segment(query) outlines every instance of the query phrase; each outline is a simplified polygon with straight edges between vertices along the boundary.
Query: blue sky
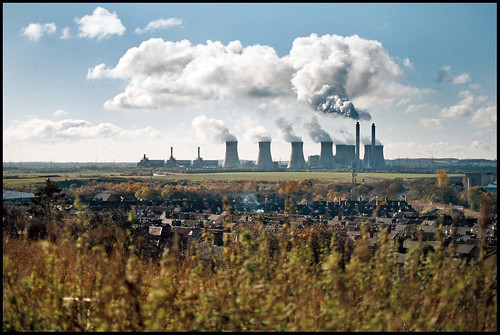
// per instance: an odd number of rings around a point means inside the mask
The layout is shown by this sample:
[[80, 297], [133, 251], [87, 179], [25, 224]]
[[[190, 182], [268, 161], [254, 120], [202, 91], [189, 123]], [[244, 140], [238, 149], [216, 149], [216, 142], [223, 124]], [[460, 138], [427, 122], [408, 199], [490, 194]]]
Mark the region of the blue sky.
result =
[[371, 124], [375, 122], [377, 141], [384, 145], [384, 158], [497, 158], [497, 3], [449, 4], [329, 4], [261, 3], [183, 4], [58, 3], [54, 4], [3, 3], [3, 162], [34, 161], [83, 162], [136, 162], [145, 154], [152, 159], [169, 159], [171, 146], [177, 159], [195, 159], [198, 146], [204, 159], [224, 159], [225, 139], [237, 138], [240, 160], [257, 160], [259, 140], [270, 139], [273, 160], [289, 160], [291, 139], [303, 140], [305, 158], [320, 153], [320, 141], [329, 139], [336, 144], [354, 144], [355, 122], [360, 122], [362, 145], [371, 138]]

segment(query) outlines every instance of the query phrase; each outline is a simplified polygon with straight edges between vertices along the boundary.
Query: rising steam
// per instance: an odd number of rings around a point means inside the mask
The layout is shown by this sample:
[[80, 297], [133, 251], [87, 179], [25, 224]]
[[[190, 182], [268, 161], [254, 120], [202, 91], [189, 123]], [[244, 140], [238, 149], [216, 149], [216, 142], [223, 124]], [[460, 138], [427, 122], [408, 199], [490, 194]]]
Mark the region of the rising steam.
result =
[[313, 141], [317, 143], [322, 142], [330, 142], [332, 141], [330, 136], [326, 131], [322, 129], [317, 119], [317, 117], [312, 117], [314, 118], [310, 122], [305, 124], [305, 126], [309, 131], [309, 135]]
[[202, 116], [197, 117], [192, 121], [192, 125], [195, 129], [198, 136], [205, 140], [207, 140], [218, 143], [223, 143], [227, 141], [237, 141], [236, 137], [224, 126], [224, 122], [222, 120], [212, 119], [209, 118], [204, 115], [200, 115]]
[[277, 127], [278, 133], [280, 138], [287, 142], [298, 142], [302, 141], [302, 139], [294, 134], [293, 128], [292, 124], [282, 117], [281, 117], [277, 119], [275, 123]]

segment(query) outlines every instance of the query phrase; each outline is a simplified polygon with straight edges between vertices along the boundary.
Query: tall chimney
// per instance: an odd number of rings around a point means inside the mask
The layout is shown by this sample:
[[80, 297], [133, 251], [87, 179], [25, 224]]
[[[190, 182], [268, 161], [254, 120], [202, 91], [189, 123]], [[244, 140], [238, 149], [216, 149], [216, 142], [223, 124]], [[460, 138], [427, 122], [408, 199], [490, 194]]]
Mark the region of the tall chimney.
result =
[[198, 157], [196, 158], [201, 159], [200, 152], [200, 147], [196, 148], [198, 149]]
[[360, 125], [358, 121], [356, 124], [356, 139], [355, 146], [356, 144], [355, 151], [355, 166], [358, 167], [360, 159]]
[[226, 168], [230, 168], [239, 167], [240, 163], [237, 150], [237, 141], [226, 141], [226, 147], [225, 158], [222, 167]]
[[372, 166], [374, 162], [375, 144], [375, 125], [376, 124], [372, 123], [372, 134], [371, 149], [370, 154], [371, 152], [370, 159], [370, 166]]
[[321, 142], [321, 151], [319, 160], [318, 165], [319, 168], [326, 169], [333, 169], [334, 167], [334, 158], [332, 149], [333, 145], [333, 142], [329, 141], [325, 141]]
[[302, 140], [297, 142], [291, 142], [291, 150], [292, 148], [290, 160], [288, 166], [288, 168], [295, 169], [301, 169], [305, 167], [306, 165], [303, 152], [303, 144]]
[[260, 141], [259, 144], [259, 151], [258, 158], [256, 163], [257, 167], [264, 169], [270, 169], [273, 167], [273, 163], [270, 148], [271, 141]]
[[173, 147], [169, 148], [171, 149], [170, 152], [171, 150], [171, 154], [170, 158], [173, 158]]

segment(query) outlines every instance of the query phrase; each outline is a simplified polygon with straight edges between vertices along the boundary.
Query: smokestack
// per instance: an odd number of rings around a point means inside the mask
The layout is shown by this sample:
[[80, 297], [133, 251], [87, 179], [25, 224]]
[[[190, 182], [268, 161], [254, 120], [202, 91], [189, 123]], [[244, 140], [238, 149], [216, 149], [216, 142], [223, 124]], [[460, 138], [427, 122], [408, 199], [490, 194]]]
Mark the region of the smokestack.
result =
[[239, 167], [240, 163], [237, 150], [237, 141], [226, 141], [226, 149], [225, 158], [222, 167], [226, 168], [230, 168]]
[[375, 125], [376, 124], [372, 123], [372, 133], [371, 150], [370, 163], [372, 166], [374, 161], [375, 143]]
[[198, 160], [201, 159], [200, 152], [200, 147], [196, 148], [198, 149], [198, 158], [197, 156]]
[[322, 141], [321, 144], [321, 151], [319, 160], [318, 165], [319, 168], [326, 169], [333, 169], [334, 167], [334, 158], [332, 149], [333, 143], [334, 142], [328, 141]]
[[356, 168], [359, 164], [360, 158], [360, 125], [358, 121], [356, 124], [356, 139], [355, 146], [356, 144], [355, 152], [355, 156], [356, 162], [355, 160]]
[[170, 158], [173, 158], [173, 147], [169, 148], [171, 149], [170, 152], [171, 150], [171, 154]]
[[294, 141], [296, 142], [291, 142], [291, 150], [292, 148], [290, 160], [288, 166], [288, 168], [295, 169], [301, 169], [305, 167], [306, 165], [303, 152], [303, 142], [301, 141]]
[[271, 141], [260, 141], [259, 144], [259, 153], [258, 158], [256, 163], [257, 167], [264, 169], [270, 169], [273, 167], [273, 163], [270, 148]]

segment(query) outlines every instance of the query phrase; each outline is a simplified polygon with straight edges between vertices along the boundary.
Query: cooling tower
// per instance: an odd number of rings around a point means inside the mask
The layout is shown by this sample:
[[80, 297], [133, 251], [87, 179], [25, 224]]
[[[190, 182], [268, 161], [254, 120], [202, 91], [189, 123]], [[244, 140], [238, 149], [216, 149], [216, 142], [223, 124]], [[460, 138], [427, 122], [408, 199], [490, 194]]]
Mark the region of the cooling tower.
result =
[[225, 168], [230, 168], [239, 167], [240, 163], [237, 150], [237, 141], [226, 141], [226, 147], [225, 158], [222, 167]]
[[306, 167], [306, 165], [303, 152], [303, 142], [299, 141], [301, 142], [291, 142], [291, 155], [290, 160], [288, 166], [288, 168], [293, 169], [301, 169]]
[[342, 168], [347, 168], [352, 167], [353, 163], [355, 160], [355, 145], [350, 145], [338, 144], [336, 145], [336, 149], [335, 162], [337, 167]]
[[258, 158], [256, 164], [257, 167], [264, 169], [270, 169], [273, 167], [273, 163], [270, 148], [271, 141], [260, 141], [259, 144], [259, 151]]
[[321, 149], [320, 156], [318, 164], [318, 168], [323, 169], [333, 169], [334, 167], [334, 158], [332, 149], [333, 143], [334, 142], [328, 141], [323, 141], [325, 142], [321, 142]]
[[[384, 160], [383, 149], [383, 145], [374, 145], [374, 147], [371, 143], [370, 145], [366, 144], [365, 147], [365, 153], [363, 161], [363, 165], [365, 168], [382, 169], [386, 168], [385, 159]], [[372, 151], [372, 146], [375, 150]]]

